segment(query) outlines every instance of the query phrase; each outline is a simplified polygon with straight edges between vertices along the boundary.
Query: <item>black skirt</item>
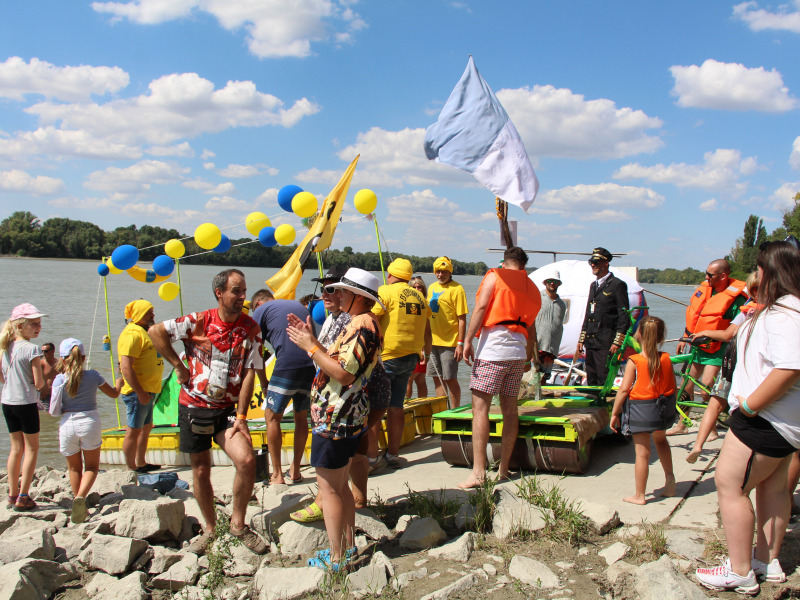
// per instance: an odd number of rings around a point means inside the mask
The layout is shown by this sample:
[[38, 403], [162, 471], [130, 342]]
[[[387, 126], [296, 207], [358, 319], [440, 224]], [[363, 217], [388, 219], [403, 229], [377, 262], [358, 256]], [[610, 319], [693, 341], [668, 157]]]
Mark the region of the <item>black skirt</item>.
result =
[[650, 400], [626, 400], [621, 417], [621, 434], [630, 435], [637, 433], [650, 433], [656, 431], [665, 430], [671, 427], [677, 419], [677, 412], [675, 394], [668, 396], [663, 396]]

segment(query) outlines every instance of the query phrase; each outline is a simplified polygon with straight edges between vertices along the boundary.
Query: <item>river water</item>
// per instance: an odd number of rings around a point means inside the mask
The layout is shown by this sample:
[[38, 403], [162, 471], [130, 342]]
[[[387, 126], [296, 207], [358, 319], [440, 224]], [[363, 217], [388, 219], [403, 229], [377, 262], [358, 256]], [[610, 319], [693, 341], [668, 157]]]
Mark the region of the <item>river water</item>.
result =
[[[124, 273], [101, 278], [97, 275], [95, 262], [63, 260], [0, 258], [0, 320], [5, 320], [14, 306], [28, 301], [50, 316], [42, 319], [42, 331], [36, 343], [54, 342], [57, 349], [61, 339], [75, 336], [83, 342], [90, 360], [90, 367], [99, 371], [106, 379], [111, 380], [110, 353], [103, 350], [101, 341], [107, 330], [106, 305], [103, 284], [106, 283], [112, 344], [116, 360], [116, 339], [125, 325], [123, 313], [125, 304], [135, 299], [145, 298], [154, 304], [156, 321], [180, 317], [180, 301], [164, 302], [158, 296], [158, 285], [139, 282]], [[204, 310], [216, 305], [211, 288], [212, 277], [221, 270], [218, 266], [181, 265], [181, 281], [184, 312]], [[41, 412], [41, 427], [39, 465], [49, 464], [59, 468], [65, 468], [65, 461], [58, 451], [58, 419]], [[651, 313], [665, 319], [669, 337], [677, 338], [683, 329], [685, 307], [650, 294], [645, 294]], [[125, 405], [98, 392], [98, 403], [104, 428], [117, 426], [117, 402], [121, 421], [125, 423]], [[243, 268], [248, 285], [248, 297], [261, 287], [265, 281], [278, 271], [273, 268]], [[649, 284], [644, 287], [664, 296], [687, 302], [693, 287]], [[471, 310], [482, 276], [457, 276], [456, 280], [464, 286]], [[319, 291], [311, 279], [318, 276], [317, 270], [307, 270], [297, 289], [297, 297]], [[9, 442], [5, 421], [0, 418], [0, 462], [7, 457]], [[459, 371], [463, 402], [468, 402], [469, 369], [462, 366]], [[429, 285], [436, 278], [431, 274], [422, 274], [423, 278]], [[673, 352], [676, 346], [672, 343], [664, 345], [666, 351]], [[428, 378], [429, 393], [433, 394], [432, 381]]]

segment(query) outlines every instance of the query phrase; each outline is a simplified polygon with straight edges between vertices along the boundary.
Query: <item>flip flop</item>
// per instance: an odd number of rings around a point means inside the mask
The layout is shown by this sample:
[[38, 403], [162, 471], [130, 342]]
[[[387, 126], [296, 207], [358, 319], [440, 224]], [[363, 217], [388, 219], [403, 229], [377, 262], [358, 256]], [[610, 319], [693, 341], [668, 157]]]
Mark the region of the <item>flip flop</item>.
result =
[[301, 475], [296, 479], [291, 477], [290, 472], [288, 469], [284, 474], [284, 478], [289, 480], [294, 484], [299, 483], [303, 481], [303, 476]]
[[304, 508], [290, 514], [290, 518], [296, 522], [305, 523], [309, 523], [318, 521], [324, 518], [322, 509], [314, 501], [310, 505]]

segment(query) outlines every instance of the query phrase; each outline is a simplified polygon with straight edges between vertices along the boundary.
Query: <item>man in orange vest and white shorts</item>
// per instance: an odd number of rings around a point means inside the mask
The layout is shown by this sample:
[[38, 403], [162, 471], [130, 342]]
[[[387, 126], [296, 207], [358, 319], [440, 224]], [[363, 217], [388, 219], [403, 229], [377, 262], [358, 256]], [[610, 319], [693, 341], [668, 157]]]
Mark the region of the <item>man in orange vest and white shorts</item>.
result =
[[[705, 273], [706, 279], [694, 292], [686, 312], [686, 336], [705, 330], [725, 330], [740, 311], [738, 310], [748, 299], [745, 289], [745, 282], [730, 278], [730, 265], [726, 259], [716, 259], [709, 264]], [[708, 388], [711, 387], [721, 367], [726, 344], [721, 342], [713, 342], [700, 348], [697, 361], [690, 370], [690, 374]], [[667, 435], [678, 435], [689, 431], [680, 419], [677, 424], [667, 431]], [[680, 400], [687, 401], [691, 399], [694, 391], [694, 384], [690, 381], [686, 386]], [[676, 349], [678, 354], [683, 353], [687, 345], [681, 342]], [[708, 402], [709, 394], [701, 393], [704, 402]], [[713, 432], [709, 439], [715, 439]]]
[[[510, 458], [517, 439], [519, 421], [517, 400], [523, 373], [529, 370], [536, 340], [535, 319], [541, 307], [541, 296], [536, 284], [530, 280], [525, 269], [528, 257], [520, 247], [510, 247], [505, 252], [502, 268], [490, 270], [484, 278], [478, 291], [474, 310], [464, 342], [464, 360], [469, 365], [474, 361], [471, 378], [473, 427], [472, 434], [473, 468], [471, 475], [457, 487], [464, 489], [479, 487], [486, 477], [487, 459], [487, 444], [489, 440], [489, 411], [493, 396], [498, 393], [503, 419], [500, 462], [498, 472], [500, 478], [508, 478]], [[480, 332], [477, 348], [473, 348], [474, 337]]]

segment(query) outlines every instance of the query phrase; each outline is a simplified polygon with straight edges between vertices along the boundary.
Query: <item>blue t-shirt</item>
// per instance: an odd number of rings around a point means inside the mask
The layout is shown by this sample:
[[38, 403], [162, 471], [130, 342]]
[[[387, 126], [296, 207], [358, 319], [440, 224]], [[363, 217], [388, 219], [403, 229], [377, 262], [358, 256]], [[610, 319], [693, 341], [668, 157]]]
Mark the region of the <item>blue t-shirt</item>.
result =
[[304, 324], [309, 316], [309, 312], [300, 302], [293, 300], [280, 300], [276, 299], [267, 302], [258, 307], [253, 314], [253, 318], [260, 326], [263, 339], [271, 345], [276, 355], [275, 371], [297, 369], [313, 366], [313, 362], [306, 352], [293, 343], [286, 332], [288, 325], [287, 314], [295, 314]]
[[66, 377], [62, 374], [58, 374], [52, 383], [53, 395], [51, 399], [51, 403], [57, 393], [61, 394], [62, 412], [92, 411], [97, 409], [97, 389], [107, 381], [95, 370], [85, 370], [76, 396], [72, 397], [68, 394], [66, 383]]

